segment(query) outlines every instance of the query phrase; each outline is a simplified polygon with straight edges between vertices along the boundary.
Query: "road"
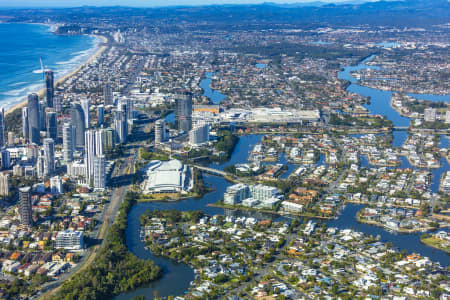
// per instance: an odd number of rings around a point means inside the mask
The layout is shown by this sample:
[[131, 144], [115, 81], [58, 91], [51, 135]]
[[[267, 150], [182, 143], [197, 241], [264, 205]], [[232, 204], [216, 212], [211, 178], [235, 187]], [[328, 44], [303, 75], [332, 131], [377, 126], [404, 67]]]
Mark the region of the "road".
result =
[[246, 287], [252, 284], [252, 283], [261, 281], [263, 277], [269, 274], [278, 278], [282, 282], [286, 284], [289, 288], [295, 291], [294, 299], [299, 299], [308, 298], [304, 294], [299, 291], [288, 282], [271, 272], [273, 266], [278, 262], [286, 257], [282, 253], [285, 248], [297, 237], [297, 233], [290, 233], [285, 236], [286, 241], [282, 248], [274, 255], [274, 260], [264, 265], [262, 269], [257, 272], [250, 282], [242, 284], [237, 288], [231, 291], [234, 295], [244, 291]]
[[[129, 189], [131, 184], [131, 180], [127, 181], [123, 181], [125, 184], [114, 189], [111, 194], [109, 203], [107, 206], [105, 213], [102, 214], [102, 224], [96, 235], [96, 239], [102, 241], [101, 244], [93, 246], [86, 251], [90, 251], [85, 255], [80, 263], [68, 273], [64, 274], [58, 281], [52, 282], [49, 284], [42, 290], [44, 294], [39, 299], [48, 299], [58, 291], [63, 282], [71, 279], [71, 278], [85, 269], [94, 261], [98, 254], [100, 249], [105, 245], [105, 238], [107, 235], [109, 228], [113, 223], [116, 218], [120, 205]], [[138, 147], [129, 147], [130, 152], [128, 157], [119, 166], [118, 177], [130, 175], [133, 170], [133, 166], [138, 156]]]

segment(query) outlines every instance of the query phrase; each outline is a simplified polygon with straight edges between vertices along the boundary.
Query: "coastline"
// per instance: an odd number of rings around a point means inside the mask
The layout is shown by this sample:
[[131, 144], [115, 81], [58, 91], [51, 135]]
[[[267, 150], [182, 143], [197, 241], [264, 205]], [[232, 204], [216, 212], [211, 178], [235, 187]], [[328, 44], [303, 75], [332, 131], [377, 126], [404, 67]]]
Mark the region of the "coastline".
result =
[[[86, 65], [90, 63], [100, 56], [108, 47], [104, 45], [100, 46], [101, 43], [107, 43], [107, 37], [100, 35], [89, 35], [100, 39], [103, 41], [96, 45], [97, 51], [92, 55], [85, 61], [76, 68], [60, 78], [55, 81], [55, 86], [64, 82], [68, 79], [74, 75], [79, 71]], [[24, 100], [6, 109], [5, 110], [5, 116], [15, 111], [15, 110], [23, 108], [27, 105], [27, 100], [25, 96]], [[44, 96], [44, 88], [42, 88], [36, 92], [40, 98]]]

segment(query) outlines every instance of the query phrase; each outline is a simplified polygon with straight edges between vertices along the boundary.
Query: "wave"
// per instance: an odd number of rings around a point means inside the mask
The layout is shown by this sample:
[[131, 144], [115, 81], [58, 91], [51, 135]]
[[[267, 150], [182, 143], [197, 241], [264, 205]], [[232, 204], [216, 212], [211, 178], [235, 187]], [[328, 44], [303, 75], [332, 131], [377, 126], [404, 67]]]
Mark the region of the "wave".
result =
[[25, 84], [27, 84], [30, 82], [17, 82], [15, 83], [14, 83], [7, 85], [11, 87], [23, 85]]
[[90, 53], [91, 51], [92, 50], [89, 49], [85, 50], [77, 52], [72, 53], [71, 55], [78, 55], [76, 56], [81, 55], [86, 55]]
[[[57, 80], [68, 74], [82, 64], [97, 51], [101, 41], [101, 38], [93, 37], [95, 38], [88, 43], [89, 48], [85, 50], [80, 51], [69, 54], [70, 59], [54, 63], [47, 67], [51, 68], [55, 73], [55, 79]], [[43, 83], [41, 77], [38, 81], [35, 75], [36, 81], [34, 82], [25, 82], [25, 81], [10, 83], [12, 84], [6, 85], [11, 88], [20, 87], [20, 88], [13, 89], [6, 91], [0, 93], [0, 107], [9, 108], [25, 100], [28, 94], [39, 91], [43, 88]], [[35, 74], [42, 74], [42, 69], [38, 69], [31, 72]]]
[[26, 94], [28, 92], [36, 91], [38, 89], [44, 86], [40, 83], [34, 83], [36, 84], [32, 84], [19, 89], [12, 90], [0, 93], [0, 95], [11, 96], [18, 96]]

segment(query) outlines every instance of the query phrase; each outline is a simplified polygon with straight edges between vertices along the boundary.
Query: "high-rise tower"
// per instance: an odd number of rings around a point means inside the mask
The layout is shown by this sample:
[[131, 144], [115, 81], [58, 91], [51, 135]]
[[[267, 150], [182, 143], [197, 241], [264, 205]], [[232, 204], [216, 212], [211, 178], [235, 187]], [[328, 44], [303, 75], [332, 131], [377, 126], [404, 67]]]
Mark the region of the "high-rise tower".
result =
[[81, 106], [83, 110], [84, 114], [85, 122], [85, 128], [89, 128], [90, 120], [89, 110], [90, 108], [90, 104], [88, 99], [82, 99], [81, 102]]
[[57, 115], [54, 109], [47, 109], [46, 114], [46, 122], [47, 136], [48, 138], [52, 138], [55, 141], [57, 141]]
[[5, 120], [4, 116], [5, 116], [4, 112], [4, 108], [0, 108], [0, 148], [2, 148], [6, 145], [5, 130]]
[[23, 188], [19, 188], [19, 211], [21, 224], [27, 226], [32, 226], [32, 216], [31, 195], [31, 187], [21, 187]]
[[73, 161], [74, 143], [74, 133], [73, 128], [71, 123], [67, 122], [66, 122], [63, 127], [63, 156], [65, 163], [69, 163]]
[[54, 107], [54, 100], [53, 102], [54, 96], [54, 75], [53, 71], [49, 70], [48, 70], [46, 71], [45, 72], [45, 89], [46, 105], [47, 107], [52, 108]]
[[192, 129], [192, 95], [189, 93], [185, 93], [178, 96], [176, 100], [176, 114], [175, 112], [177, 127], [179, 131], [187, 132]]
[[38, 95], [34, 93], [29, 95], [28, 96], [28, 119], [29, 139], [31, 143], [34, 143], [39, 144], [40, 140], [40, 112]]
[[111, 86], [109, 83], [106, 83], [103, 90], [104, 98], [104, 104], [105, 106], [109, 106], [113, 105], [113, 94]]
[[23, 107], [22, 110], [22, 132], [24, 139], [28, 140], [29, 138], [29, 124], [28, 111], [28, 107]]
[[76, 103], [72, 106], [71, 111], [72, 126], [74, 129], [74, 135], [75, 147], [78, 148], [82, 148], [84, 147], [85, 135], [85, 121], [84, 112], [80, 104]]
[[45, 137], [43, 146], [44, 150], [44, 176], [48, 177], [49, 176], [53, 174], [55, 170], [55, 157], [54, 140], [50, 138], [46, 138]]

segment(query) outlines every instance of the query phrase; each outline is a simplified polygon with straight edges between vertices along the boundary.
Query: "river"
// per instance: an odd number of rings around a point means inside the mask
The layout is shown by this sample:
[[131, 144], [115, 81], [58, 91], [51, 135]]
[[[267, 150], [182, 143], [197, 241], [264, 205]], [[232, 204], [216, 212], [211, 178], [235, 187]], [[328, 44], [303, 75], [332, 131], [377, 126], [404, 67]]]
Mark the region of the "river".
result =
[[[196, 210], [203, 210], [209, 215], [219, 214], [250, 215], [259, 218], [281, 218], [275, 215], [270, 215], [252, 212], [246, 212], [210, 207], [206, 205], [222, 200], [226, 188], [232, 184], [223, 178], [204, 174], [204, 182], [214, 190], [200, 199], [192, 198], [174, 202], [162, 202], [138, 203], [132, 208], [128, 217], [128, 226], [126, 232], [126, 241], [128, 249], [139, 258], [150, 259], [163, 268], [163, 275], [161, 279], [134, 291], [122, 294], [113, 299], [120, 300], [128, 300], [138, 295], [143, 295], [152, 300], [155, 294], [162, 298], [171, 295], [182, 295], [188, 288], [190, 283], [194, 278], [194, 272], [190, 267], [184, 264], [177, 264], [170, 260], [152, 255], [150, 251], [145, 249], [144, 245], [139, 236], [139, 217], [147, 210], [159, 210], [176, 209], [181, 211]], [[379, 235], [381, 241], [391, 243], [400, 249], [405, 249], [410, 253], [415, 252], [428, 257], [433, 261], [440, 262], [442, 266], [446, 267], [450, 265], [450, 258], [446, 253], [427, 246], [420, 242], [420, 233], [412, 234], [398, 234], [387, 232], [381, 228], [360, 223], [356, 219], [356, 214], [363, 206], [349, 203], [342, 212], [338, 219], [330, 221], [325, 221], [327, 225], [342, 229], [351, 228], [375, 236]], [[347, 89], [352, 92], [371, 97], [371, 103], [365, 106], [373, 113], [386, 116], [397, 126], [409, 126], [409, 119], [401, 116], [389, 106], [392, 93], [359, 86], [355, 78], [350, 76], [350, 72], [368, 67], [364, 64], [374, 58], [370, 56], [357, 66], [346, 67], [343, 71], [339, 73], [339, 78], [348, 80], [352, 83]], [[262, 135], [247, 135], [241, 137], [233, 152], [230, 160], [224, 163], [208, 165], [212, 167], [222, 170], [228, 165], [248, 162], [248, 157], [255, 144], [261, 141]], [[206, 78], [201, 81], [200, 85], [204, 90], [204, 95], [211, 98], [212, 103], [219, 104], [226, 96], [210, 88], [212, 73], [206, 73]], [[449, 168], [447, 161], [443, 160], [441, 168], [433, 170], [433, 182], [431, 188], [435, 192], [439, 184], [440, 174]], [[400, 146], [407, 139], [407, 132], [394, 132], [394, 146]], [[408, 161], [402, 156], [402, 167], [411, 167]], [[283, 176], [287, 177], [296, 166], [289, 164], [289, 170]], [[448, 140], [442, 136], [441, 147], [448, 146]], [[368, 160], [362, 155], [362, 166], [368, 166]], [[284, 154], [280, 157], [280, 162], [286, 163], [286, 158]], [[169, 116], [165, 118], [171, 120], [174, 116]], [[321, 154], [321, 164], [325, 158]]]

